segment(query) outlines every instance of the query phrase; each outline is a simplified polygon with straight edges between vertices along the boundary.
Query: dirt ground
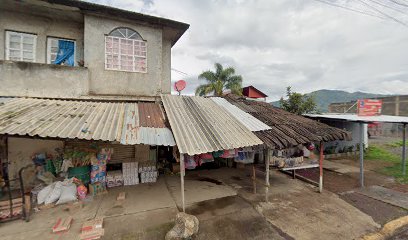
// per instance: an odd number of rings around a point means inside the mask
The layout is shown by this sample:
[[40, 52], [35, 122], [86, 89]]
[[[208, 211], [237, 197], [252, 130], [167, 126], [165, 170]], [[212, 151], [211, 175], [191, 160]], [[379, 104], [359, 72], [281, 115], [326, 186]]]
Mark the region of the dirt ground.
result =
[[[336, 193], [344, 200], [373, 218], [379, 224], [383, 225], [389, 221], [408, 214], [408, 210], [397, 207], [355, 192], [353, 191], [360, 187], [359, 177], [359, 173], [350, 173], [344, 174], [328, 170], [324, 170], [323, 174], [324, 184], [324, 189]], [[368, 186], [374, 185], [383, 186], [395, 190], [403, 192], [408, 192], [408, 186], [394, 182], [388, 177], [372, 171], [365, 171], [365, 185]], [[297, 171], [298, 174], [317, 181], [319, 174], [318, 169], [311, 169], [309, 170]], [[355, 166], [359, 165], [354, 164], [353, 160], [331, 160], [344, 164], [349, 164]]]
[[405, 227], [401, 229], [396, 232], [396, 234], [393, 234], [395, 235], [391, 237], [386, 240], [407, 240], [408, 238], [408, 227]]
[[[200, 222], [200, 231], [193, 239], [256, 239], [299, 240], [356, 239], [363, 235], [377, 230], [386, 221], [404, 213], [394, 211], [392, 207], [386, 208], [373, 201], [352, 194], [340, 195], [334, 193], [350, 190], [350, 186], [339, 187], [330, 181], [336, 182], [347, 176], [339, 175], [325, 170], [326, 189], [334, 192], [324, 191], [321, 195], [316, 187], [276, 171], [271, 171], [270, 188], [264, 187], [264, 175], [257, 171], [257, 181], [252, 181], [251, 176], [252, 169], [249, 165], [246, 169], [223, 168], [212, 170], [191, 171], [186, 173], [186, 197], [187, 205], [186, 212], [196, 215]], [[43, 211], [36, 214], [31, 222], [13, 222], [0, 227], [0, 239], [76, 239], [83, 219], [94, 216], [105, 216], [105, 239], [163, 239], [168, 230], [172, 228], [175, 215], [180, 208], [179, 176], [161, 176], [159, 183], [122, 188], [128, 193], [125, 202], [119, 207], [115, 207], [116, 195], [123, 189], [111, 190], [112, 194], [96, 201], [89, 202], [79, 212], [69, 233], [62, 235], [50, 235], [49, 230], [61, 210], [57, 208]], [[350, 183], [355, 178], [351, 177]], [[377, 210], [378, 216], [374, 214]]]

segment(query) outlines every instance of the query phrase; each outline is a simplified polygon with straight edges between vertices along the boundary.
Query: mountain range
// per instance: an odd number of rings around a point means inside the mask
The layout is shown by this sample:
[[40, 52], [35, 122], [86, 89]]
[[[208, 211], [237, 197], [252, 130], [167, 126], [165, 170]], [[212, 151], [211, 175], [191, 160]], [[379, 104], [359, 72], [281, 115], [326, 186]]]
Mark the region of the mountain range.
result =
[[[361, 92], [359, 91], [350, 93], [350, 92], [339, 90], [335, 90], [321, 89], [323, 90], [319, 90], [309, 93], [305, 94], [309, 96], [311, 95], [314, 96], [315, 100], [317, 104], [317, 109], [321, 112], [327, 112], [329, 104], [334, 103], [355, 101], [359, 99], [371, 98], [391, 96], [391, 95], [378, 94]], [[270, 103], [273, 105], [279, 107], [280, 105], [279, 101], [275, 101]]]

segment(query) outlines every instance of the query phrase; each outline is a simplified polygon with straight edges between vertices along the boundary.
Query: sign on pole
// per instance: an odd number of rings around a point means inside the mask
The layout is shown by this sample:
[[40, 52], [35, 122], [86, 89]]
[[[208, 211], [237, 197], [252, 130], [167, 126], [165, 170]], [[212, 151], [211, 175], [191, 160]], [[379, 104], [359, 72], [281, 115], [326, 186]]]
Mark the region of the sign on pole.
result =
[[358, 100], [357, 105], [358, 111], [358, 115], [361, 116], [374, 116], [381, 115], [382, 104], [382, 100], [366, 99], [360, 99], [362, 100]]

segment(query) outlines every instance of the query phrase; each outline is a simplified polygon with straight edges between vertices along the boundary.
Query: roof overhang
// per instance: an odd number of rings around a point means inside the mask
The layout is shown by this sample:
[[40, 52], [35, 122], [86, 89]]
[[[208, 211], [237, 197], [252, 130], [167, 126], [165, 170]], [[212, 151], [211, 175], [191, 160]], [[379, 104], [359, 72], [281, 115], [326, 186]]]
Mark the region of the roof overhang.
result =
[[172, 42], [172, 46], [176, 43], [181, 36], [186, 32], [189, 27], [189, 24], [165, 18], [148, 15], [131, 11], [121, 9], [104, 5], [88, 2], [80, 0], [40, 0], [52, 4], [61, 5], [80, 9], [82, 13], [96, 15], [107, 17], [108, 16], [110, 17], [123, 19], [127, 21], [135, 21], [141, 24], [148, 24], [156, 26], [161, 27], [165, 30], [165, 33], [170, 31], [174, 33], [168, 35]]
[[408, 124], [408, 117], [402, 116], [381, 115], [377, 116], [359, 116], [355, 114], [305, 114], [304, 116], [315, 119], [321, 119], [334, 120], [341, 121], [356, 122], [371, 123], [376, 122], [393, 123]]
[[165, 120], [165, 116], [159, 104], [152, 103], [122, 102], [73, 101], [65, 100], [45, 99], [23, 98], [14, 98], [0, 103], [0, 134], [5, 135], [11, 135], [50, 138], [73, 139], [104, 141], [126, 145], [134, 145], [138, 144], [172, 146], [175, 145], [174, 137], [170, 129], [166, 127]]
[[186, 96], [162, 95], [162, 101], [180, 153], [191, 155], [251, 146], [262, 145], [263, 143], [259, 138], [225, 109], [209, 98], [194, 96]]

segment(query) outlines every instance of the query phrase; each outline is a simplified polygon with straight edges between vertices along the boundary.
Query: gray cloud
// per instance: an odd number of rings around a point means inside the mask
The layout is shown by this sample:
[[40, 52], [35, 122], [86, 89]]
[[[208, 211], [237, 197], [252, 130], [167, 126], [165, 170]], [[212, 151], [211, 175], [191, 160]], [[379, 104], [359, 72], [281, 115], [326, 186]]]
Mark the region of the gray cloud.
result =
[[[408, 47], [408, 28], [388, 19], [357, 1], [333, 0], [336, 4], [343, 4], [380, 17], [371, 17], [331, 6], [315, 1], [293, 0], [244, 0], [213, 0], [205, 1], [183, 0], [151, 0], [147, 1], [135, 0], [92, 0], [98, 2], [158, 16], [162, 16], [189, 23], [191, 27], [173, 48], [172, 57], [172, 68], [188, 73], [188, 77], [172, 71], [172, 80], [185, 79], [189, 83], [184, 93], [193, 93], [196, 86], [201, 83], [197, 78], [198, 74], [205, 70], [212, 69], [214, 62], [234, 66], [238, 74], [243, 76], [245, 85], [253, 85], [265, 91], [272, 100], [284, 95], [286, 86], [292, 86], [293, 90], [301, 92], [308, 92], [324, 88], [383, 93], [408, 94], [408, 59], [405, 54]], [[374, 6], [392, 16], [408, 23], [408, 15], [376, 5]], [[386, 3], [406, 13], [408, 9], [394, 4], [390, 1]]]

